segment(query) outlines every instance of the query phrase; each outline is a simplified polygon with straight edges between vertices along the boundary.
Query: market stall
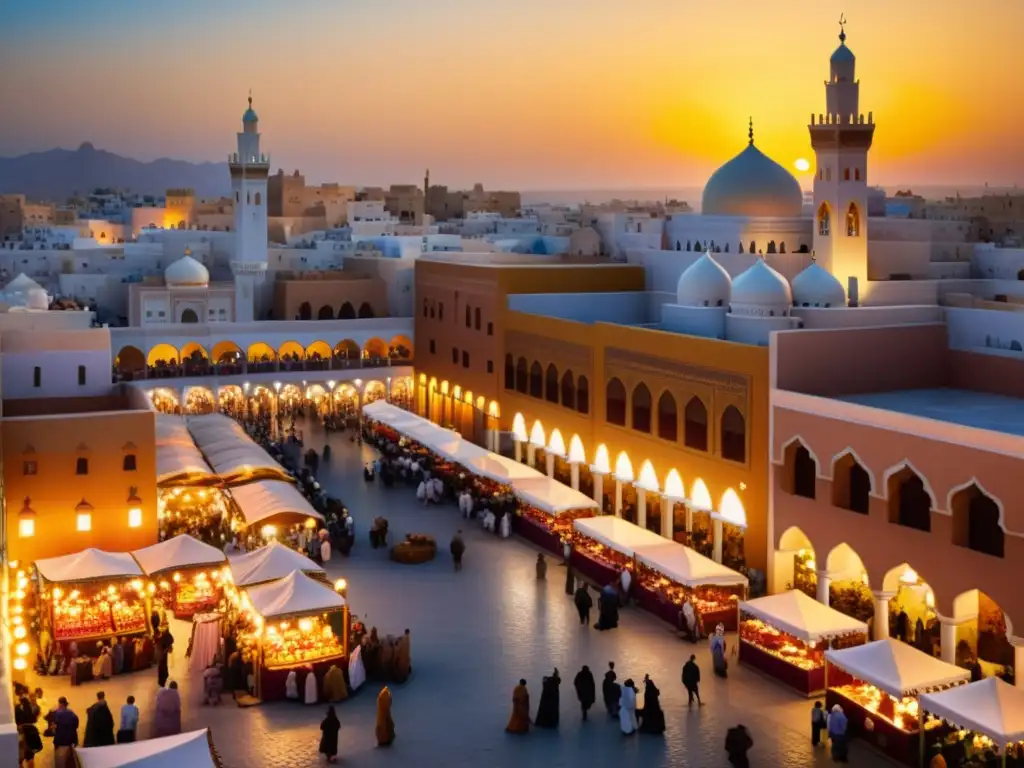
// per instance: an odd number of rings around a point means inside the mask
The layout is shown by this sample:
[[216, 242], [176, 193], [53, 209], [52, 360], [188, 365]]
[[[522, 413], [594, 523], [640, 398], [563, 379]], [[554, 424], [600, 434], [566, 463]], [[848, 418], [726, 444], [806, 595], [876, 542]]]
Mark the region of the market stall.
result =
[[211, 732], [206, 729], [171, 736], [147, 739], [131, 743], [89, 748], [74, 747], [74, 755], [77, 768], [179, 768], [184, 765], [190, 768], [222, 768], [222, 763], [214, 747]]
[[[318, 691], [322, 690], [323, 676], [332, 664], [343, 668], [347, 667], [349, 638], [348, 634], [349, 618], [346, 600], [336, 590], [296, 570], [281, 579], [270, 583], [247, 587], [241, 601], [241, 612], [249, 630], [243, 637], [243, 643], [254, 646], [259, 660], [257, 675], [257, 697], [264, 701], [285, 699], [285, 684], [289, 672], [303, 670], [316, 675]], [[301, 691], [306, 683], [299, 682]]]
[[[926, 728], [920, 734], [928, 737], [923, 746], [925, 755], [930, 755], [937, 745], [948, 765], [958, 765], [976, 755], [982, 755], [990, 750], [998, 756], [998, 763], [1005, 765], [1004, 759], [1010, 751], [1018, 759], [1024, 756], [1024, 691], [994, 676], [982, 680], [931, 694], [921, 694], [919, 701], [920, 711], [926, 715]], [[943, 728], [927, 728], [934, 717], [944, 722]]]
[[[826, 652], [826, 704], [829, 709], [836, 704], [841, 705], [848, 716], [848, 736], [861, 736], [891, 757], [908, 765], [916, 765], [920, 756], [920, 727], [919, 696], [962, 684], [970, 679], [970, 671], [942, 661], [898, 640], [888, 638], [859, 646]], [[942, 724], [936, 720], [925, 725], [926, 729], [938, 727]]]
[[196, 614], [216, 608], [223, 595], [222, 578], [227, 559], [223, 552], [186, 534], [182, 534], [131, 553], [143, 571], [157, 587], [151, 599], [172, 612], [177, 619], [189, 620]]
[[248, 527], [285, 526], [296, 524], [304, 524], [312, 518], [324, 523], [324, 516], [313, 507], [302, 493], [295, 485], [274, 480], [262, 480], [232, 488], [232, 496]]
[[591, 498], [546, 476], [542, 476], [531, 479], [518, 480], [512, 489], [519, 502], [517, 513], [512, 519], [512, 530], [524, 538], [553, 553], [561, 555], [563, 539], [572, 536], [574, 519], [593, 516], [599, 509], [598, 504]]
[[327, 577], [325, 570], [307, 557], [275, 540], [265, 546], [246, 554], [231, 558], [229, 562], [232, 581], [236, 587], [249, 587], [283, 578], [297, 570], [326, 583]]
[[232, 419], [221, 414], [191, 417], [187, 421], [187, 428], [208, 463], [224, 483], [232, 486], [260, 479], [276, 479], [292, 483], [292, 478], [272, 457], [247, 434], [244, 428]]
[[147, 588], [142, 570], [130, 554], [105, 552], [95, 549], [88, 549], [75, 554], [36, 561], [35, 566], [38, 573], [40, 648], [49, 668], [72, 675], [72, 684], [79, 684], [93, 677], [92, 659], [100, 655], [101, 647], [115, 642], [123, 646], [123, 671], [148, 668], [152, 664], [153, 646], [147, 635]]
[[634, 591], [641, 606], [677, 627], [680, 624], [679, 615], [685, 600], [690, 599], [700, 620], [704, 634], [711, 634], [720, 623], [729, 631], [736, 631], [738, 622], [737, 601], [745, 597], [749, 579], [743, 574], [717, 562], [681, 544], [663, 538], [661, 543], [635, 548], [637, 582]]
[[825, 655], [828, 648], [861, 645], [867, 641], [868, 626], [817, 601], [797, 589], [739, 603], [739, 661], [785, 683], [803, 694], [817, 695], [826, 689]]
[[599, 516], [574, 519], [574, 544], [570, 562], [576, 571], [601, 586], [617, 581], [622, 569], [634, 570], [634, 559], [637, 548], [661, 545], [669, 541], [653, 532], [615, 516]]

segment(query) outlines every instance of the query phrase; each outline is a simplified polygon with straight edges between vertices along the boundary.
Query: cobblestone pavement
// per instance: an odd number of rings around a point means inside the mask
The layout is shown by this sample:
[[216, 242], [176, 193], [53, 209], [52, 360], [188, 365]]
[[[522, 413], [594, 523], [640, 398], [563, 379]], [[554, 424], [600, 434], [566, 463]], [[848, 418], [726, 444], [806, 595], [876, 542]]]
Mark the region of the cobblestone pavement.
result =
[[[377, 749], [374, 734], [376, 688], [370, 684], [337, 708], [341, 720], [340, 763], [349, 765], [472, 768], [647, 766], [726, 767], [723, 745], [726, 728], [741, 722], [750, 729], [755, 745], [750, 754], [753, 767], [792, 768], [832, 764], [824, 750], [812, 751], [809, 740], [809, 701], [788, 693], [781, 686], [733, 663], [728, 681], [713, 677], [706, 645], [694, 646], [679, 641], [667, 626], [637, 608], [624, 609], [619, 629], [601, 633], [580, 626], [570, 598], [564, 594], [564, 571], [551, 560], [546, 583], [535, 581], [535, 551], [517, 539], [501, 540], [460, 519], [454, 506], [423, 508], [409, 488], [384, 489], [361, 479], [362, 462], [372, 458], [370, 449], [359, 449], [344, 436], [331, 436], [333, 460], [320, 468], [320, 478], [330, 492], [343, 498], [356, 517], [356, 545], [349, 560], [336, 555], [329, 568], [332, 578], [346, 577], [353, 611], [384, 634], [411, 630], [414, 674], [406, 684], [393, 688], [397, 742], [389, 749]], [[201, 686], [190, 684], [183, 656], [189, 630], [181, 625], [171, 673], [183, 690], [185, 730], [209, 726], [227, 768], [295, 768], [322, 763], [317, 750], [323, 707], [279, 703], [241, 710], [228, 701], [218, 708], [199, 706]], [[626, 739], [598, 706], [590, 721], [582, 724], [571, 682], [582, 663], [589, 664], [599, 681], [609, 660], [614, 660], [621, 678], [651, 676], [661, 690], [668, 728], [664, 737], [640, 735]], [[136, 696], [142, 715], [140, 736], [149, 737], [157, 677], [150, 671], [71, 689], [66, 678], [40, 680], [50, 701], [66, 694], [85, 726], [85, 710], [101, 686], [116, 713], [130, 692]], [[535, 712], [542, 678], [554, 667], [561, 673], [561, 727], [556, 733], [534, 730], [526, 737], [505, 734], [512, 689], [520, 677], [527, 678]], [[412, 531], [435, 535], [442, 552], [434, 562], [416, 567], [390, 563], [384, 550], [372, 551], [367, 544], [368, 520], [379, 513], [390, 519], [393, 541]], [[703, 671], [705, 707], [688, 711], [679, 677], [682, 664], [693, 651]], [[464, 571], [454, 574], [447, 553], [447, 542], [463, 526], [467, 545]], [[856, 742], [851, 747], [851, 765], [864, 767], [890, 764]], [[324, 436], [306, 425], [307, 444], [322, 451]], [[49, 739], [40, 765], [50, 765]]]

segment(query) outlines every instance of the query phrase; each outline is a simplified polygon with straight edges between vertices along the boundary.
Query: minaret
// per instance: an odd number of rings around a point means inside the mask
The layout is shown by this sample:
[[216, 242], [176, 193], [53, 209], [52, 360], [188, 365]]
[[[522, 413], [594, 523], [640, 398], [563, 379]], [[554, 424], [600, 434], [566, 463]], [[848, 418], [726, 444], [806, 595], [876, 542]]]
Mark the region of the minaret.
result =
[[267, 267], [268, 246], [267, 186], [271, 159], [259, 151], [258, 117], [252, 107], [252, 98], [250, 93], [247, 110], [242, 117], [243, 130], [237, 134], [237, 152], [228, 157], [234, 201], [235, 251], [231, 265], [236, 288], [234, 321], [247, 322], [254, 320], [255, 289], [264, 279]]
[[865, 292], [868, 272], [867, 263], [868, 225], [867, 210], [868, 187], [867, 182], [868, 156], [875, 128], [871, 112], [866, 118], [859, 111], [859, 84], [855, 76], [855, 56], [846, 45], [845, 18], [840, 18], [840, 45], [830, 57], [830, 80], [826, 84], [826, 112], [816, 116], [812, 114], [809, 128], [812, 146], [815, 151], [817, 168], [814, 184], [815, 221], [814, 226], [814, 251], [820, 264], [843, 284], [852, 303]]

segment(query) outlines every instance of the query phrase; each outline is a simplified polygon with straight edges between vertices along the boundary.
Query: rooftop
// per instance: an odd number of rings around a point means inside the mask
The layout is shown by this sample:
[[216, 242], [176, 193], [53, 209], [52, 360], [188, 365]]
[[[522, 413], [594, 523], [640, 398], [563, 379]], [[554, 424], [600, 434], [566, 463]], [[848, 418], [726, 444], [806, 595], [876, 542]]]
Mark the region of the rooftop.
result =
[[904, 390], [852, 395], [834, 398], [841, 401], [978, 429], [1024, 437], [1024, 400], [1001, 395], [969, 390], [937, 388]]

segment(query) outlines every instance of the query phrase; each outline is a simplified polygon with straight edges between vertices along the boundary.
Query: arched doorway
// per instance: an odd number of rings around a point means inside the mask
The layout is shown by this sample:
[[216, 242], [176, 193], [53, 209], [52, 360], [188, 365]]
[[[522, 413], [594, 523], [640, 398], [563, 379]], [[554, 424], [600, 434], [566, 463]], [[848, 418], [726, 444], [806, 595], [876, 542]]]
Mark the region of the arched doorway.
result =
[[413, 359], [413, 343], [407, 336], [399, 335], [392, 338], [389, 345], [389, 354], [394, 364], [407, 364]]
[[176, 371], [179, 355], [178, 349], [166, 343], [161, 343], [152, 347], [147, 356], [147, 363], [150, 368], [150, 373], [157, 376], [166, 375], [173, 375]]
[[846, 543], [841, 543], [830, 551], [826, 560], [825, 568], [829, 579], [829, 606], [861, 621], [868, 622], [874, 615], [874, 605], [868, 575], [861, 559], [855, 550]]
[[975, 589], [962, 593], [953, 600], [953, 618], [956, 623], [956, 641], [955, 664], [972, 670], [972, 678], [998, 676], [1010, 684], [1015, 684], [1015, 651], [1009, 640], [1013, 633], [1012, 623], [997, 603], [980, 590]]
[[798, 439], [790, 443], [785, 449], [784, 454], [785, 482], [784, 489], [787, 493], [809, 499], [814, 499], [816, 495], [816, 487], [818, 471], [817, 463], [806, 446]]
[[922, 477], [909, 465], [903, 465], [900, 469], [889, 476], [887, 480], [889, 522], [925, 532], [930, 532], [931, 514], [934, 503]]
[[185, 308], [182, 312], [180, 318], [180, 323], [185, 324], [194, 324], [200, 322], [197, 313], [191, 308]]
[[894, 595], [889, 601], [889, 633], [892, 637], [911, 644], [936, 657], [940, 655], [940, 628], [935, 608], [934, 594], [930, 586], [908, 563], [903, 563], [887, 572], [883, 580], [882, 591]]
[[361, 358], [361, 351], [359, 346], [352, 339], [344, 339], [336, 344], [333, 351], [335, 367], [344, 368], [358, 366]]
[[832, 486], [832, 502], [835, 506], [864, 515], [868, 515], [870, 511], [870, 495], [873, 485], [872, 478], [868, 472], [860, 463], [852, 452], [847, 452], [834, 462], [832, 472], [833, 477]]
[[346, 301], [340, 306], [338, 313], [338, 319], [355, 319], [356, 315], [354, 307], [350, 302]]
[[1001, 524], [1001, 509], [999, 503], [976, 483], [972, 483], [952, 495], [950, 506], [953, 518], [953, 543], [987, 555], [1000, 558], [1004, 557], [1005, 532]]
[[305, 350], [302, 345], [294, 341], [285, 341], [278, 350], [278, 356], [282, 370], [302, 370], [302, 366], [305, 356]]
[[306, 370], [329, 370], [333, 352], [331, 347], [325, 341], [315, 341], [308, 345], [305, 351]]
[[189, 388], [186, 394], [185, 401], [185, 412], [188, 414], [210, 414], [216, 411], [216, 406], [212, 393], [208, 388], [195, 386]]
[[125, 346], [118, 352], [114, 362], [115, 371], [120, 378], [127, 380], [132, 380], [144, 377], [146, 372], [146, 359], [141, 350], [133, 346]]
[[810, 597], [817, 599], [817, 582], [815, 552], [812, 544], [804, 532], [799, 527], [790, 527], [781, 535], [775, 558], [775, 591], [794, 589], [802, 591]]
[[188, 342], [180, 349], [181, 361], [185, 375], [204, 375], [208, 372], [209, 364], [209, 358], [206, 349], [201, 345], [196, 342]]
[[149, 395], [154, 407], [158, 412], [166, 414], [173, 414], [180, 411], [180, 405], [177, 393], [173, 390], [168, 388], [158, 388], [150, 391]]
[[318, 310], [317, 317], [318, 320], [327, 320], [334, 319], [334, 312], [333, 308], [329, 305], [324, 305]]
[[389, 360], [388, 353], [388, 345], [381, 339], [377, 337], [373, 337], [366, 341], [363, 347], [363, 357], [366, 364], [371, 366], [387, 364]]
[[358, 318], [362, 319], [366, 319], [375, 317], [374, 312], [371, 306], [368, 302], [362, 302], [359, 308], [358, 314]]
[[223, 411], [235, 416], [241, 415], [244, 409], [244, 394], [242, 388], [236, 385], [222, 385], [219, 390], [217, 403], [219, 410]]
[[301, 302], [299, 309], [299, 315], [297, 319], [302, 320], [310, 320], [312, 317], [312, 310], [311, 306], [309, 302]]
[[377, 400], [386, 399], [387, 391], [385, 384], [379, 381], [370, 381], [366, 383], [363, 394], [363, 404], [364, 406]]
[[248, 347], [247, 353], [248, 369], [251, 372], [270, 372], [276, 370], [277, 360], [277, 352], [267, 344], [262, 342], [256, 342]]
[[241, 373], [241, 367], [243, 356], [241, 349], [233, 341], [223, 340], [214, 345], [211, 355], [213, 363], [217, 366], [219, 373]]

